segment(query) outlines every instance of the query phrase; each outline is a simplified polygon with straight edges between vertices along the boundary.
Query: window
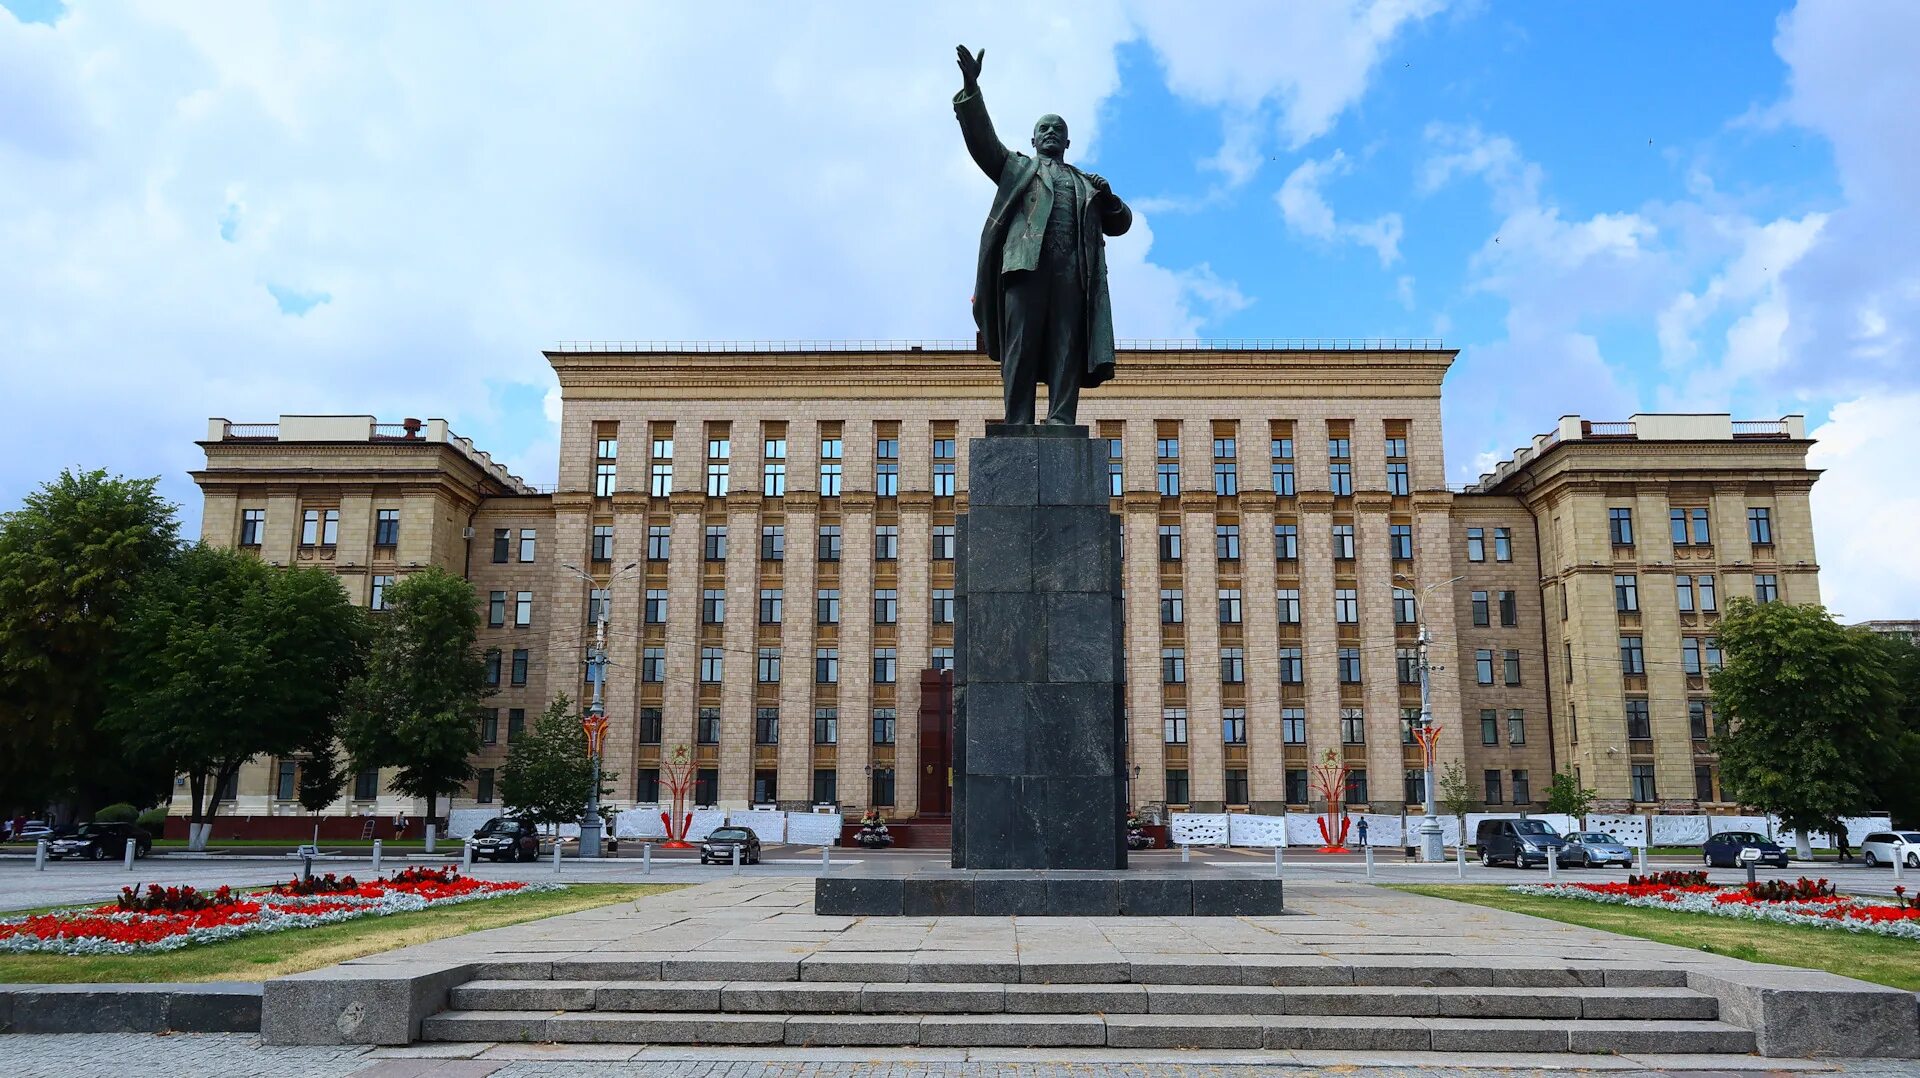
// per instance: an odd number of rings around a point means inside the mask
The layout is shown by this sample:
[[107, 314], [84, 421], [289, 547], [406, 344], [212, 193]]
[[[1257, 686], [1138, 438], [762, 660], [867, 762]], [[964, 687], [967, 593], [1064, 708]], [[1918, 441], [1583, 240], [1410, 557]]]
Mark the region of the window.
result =
[[589, 590], [589, 599], [586, 610], [587, 624], [592, 625], [610, 616], [611, 610], [611, 593], [609, 589], [593, 588]]
[[1679, 611], [1685, 613], [1695, 611], [1695, 598], [1693, 577], [1685, 574], [1675, 576], [1676, 605]]
[[379, 791], [379, 773], [377, 769], [364, 769], [355, 774], [353, 799], [360, 801], [371, 801], [377, 798]]
[[726, 619], [726, 591], [722, 589], [702, 589], [702, 624], [723, 625]]
[[897, 649], [890, 647], [873, 649], [873, 673], [872, 680], [874, 684], [891, 684], [897, 682]]
[[696, 728], [696, 744], [715, 745], [719, 743], [721, 732], [721, 716], [718, 708], [700, 708], [697, 713]]
[[663, 624], [667, 623], [668, 601], [670, 593], [668, 589], [648, 589], [645, 593], [643, 609], [644, 624]]
[[1334, 594], [1336, 622], [1342, 624], [1355, 624], [1358, 620], [1357, 591], [1353, 589], [1336, 589]]
[[1165, 796], [1169, 805], [1186, 805], [1189, 801], [1189, 788], [1188, 771], [1184, 769], [1166, 769], [1165, 774]]
[[765, 647], [757, 649], [757, 682], [769, 684], [779, 683], [781, 679], [781, 670], [782, 650], [777, 647]]
[[1162, 678], [1164, 684], [1182, 684], [1186, 681], [1184, 648], [1163, 648], [1161, 652]]
[[875, 474], [875, 495], [885, 497], [893, 497], [898, 495], [899, 457], [899, 440], [894, 438], [876, 439], [875, 448], [876, 461]]
[[1229, 768], [1224, 770], [1224, 796], [1227, 803], [1237, 805], [1244, 805], [1248, 803], [1248, 772], [1244, 769]]
[[727, 541], [728, 533], [726, 525], [708, 525], [704, 527], [703, 556], [706, 561], [725, 561], [727, 556]]
[[1520, 652], [1516, 649], [1505, 649], [1503, 653], [1503, 663], [1504, 683], [1508, 686], [1517, 686], [1521, 684], [1521, 675]]
[[1121, 496], [1124, 492], [1124, 464], [1122, 439], [1108, 439], [1108, 460], [1107, 469], [1109, 494], [1113, 497]]
[[1417, 685], [1419, 681], [1420, 664], [1419, 659], [1419, 649], [1415, 647], [1401, 647], [1396, 649], [1396, 667], [1398, 683], [1405, 685]]
[[1306, 744], [1306, 723], [1304, 709], [1298, 708], [1282, 708], [1281, 714], [1283, 744]]
[[1285, 773], [1285, 795], [1288, 805], [1305, 805], [1309, 802], [1310, 796], [1308, 771], [1304, 769], [1288, 769]]
[[666, 660], [664, 647], [650, 647], [643, 650], [641, 674], [641, 681], [649, 683], [659, 683], [664, 682]]
[[934, 439], [932, 443], [932, 494], [937, 497], [953, 497], [956, 492], [956, 439]]
[[1629, 676], [1640, 676], [1645, 674], [1642, 637], [1636, 635], [1619, 637], [1619, 651], [1622, 670], [1623, 674]]
[[1389, 555], [1392, 560], [1411, 560], [1413, 555], [1412, 525], [1394, 524], [1389, 526]]
[[1299, 624], [1301, 619], [1300, 594], [1298, 589], [1276, 589], [1277, 620], [1279, 624]]
[[510, 678], [510, 685], [517, 687], [523, 687], [527, 684], [530, 659], [530, 653], [528, 649], [514, 649], [511, 655]]
[[615, 491], [617, 467], [618, 441], [614, 438], [601, 438], [596, 440], [595, 469], [595, 483], [594, 492], [597, 497], [610, 497]]
[[1276, 556], [1277, 561], [1298, 560], [1298, 541], [1297, 524], [1289, 524], [1276, 524], [1274, 529]]
[[1511, 529], [1503, 527], [1495, 528], [1495, 561], [1500, 562], [1512, 562]]
[[1160, 620], [1163, 625], [1179, 624], [1184, 621], [1183, 600], [1183, 592], [1178, 589], [1162, 589], [1160, 593]]
[[1503, 803], [1502, 780], [1502, 773], [1497, 769], [1488, 769], [1483, 772], [1483, 800], [1489, 806]]
[[1771, 525], [1770, 509], [1765, 507], [1750, 507], [1747, 512], [1749, 537], [1751, 545], [1771, 545], [1773, 541]]
[[718, 800], [718, 770], [713, 768], [702, 768], [696, 771], [693, 796], [695, 806], [713, 806]]
[[1301, 684], [1303, 680], [1303, 653], [1300, 647], [1285, 647], [1278, 650], [1280, 679], [1283, 684]]
[[934, 525], [931, 532], [932, 548], [932, 559], [937, 560], [953, 560], [955, 556], [956, 527], [952, 525]]
[[1717, 610], [1717, 601], [1714, 576], [1709, 575], [1700, 575], [1695, 578], [1698, 591], [1699, 603], [1699, 609], [1703, 612], [1713, 612]]
[[506, 591], [491, 591], [489, 595], [488, 626], [494, 628], [503, 627], [505, 623], [506, 609]]
[[1485, 591], [1472, 591], [1470, 595], [1472, 624], [1477, 627], [1486, 627], [1490, 625], [1489, 593]]
[[815, 649], [815, 681], [819, 684], [834, 684], [838, 682], [839, 660], [837, 648], [820, 647]]
[[1650, 740], [1652, 736], [1651, 727], [1650, 706], [1648, 700], [1641, 698], [1631, 698], [1624, 701], [1624, 709], [1627, 737], [1632, 740]]
[[1689, 727], [1691, 739], [1695, 741], [1708, 741], [1710, 736], [1709, 701], [1699, 698], [1693, 698], [1688, 700]]
[[1518, 710], [1508, 710], [1507, 715], [1508, 741], [1510, 745], [1521, 745], [1526, 744], [1524, 711]]
[[1779, 597], [1777, 574], [1756, 574], [1754, 580], [1756, 601], [1763, 604], [1777, 601]]
[[828, 525], [819, 527], [818, 538], [818, 560], [824, 562], [836, 562], [841, 560], [842, 541], [841, 528], [837, 525]]
[[298, 762], [291, 760], [278, 761], [275, 783], [275, 799], [292, 801], [296, 796], [297, 784], [296, 778]]
[[821, 768], [813, 771], [813, 801], [818, 804], [830, 804], [837, 803], [837, 772], [832, 769]]
[[660, 744], [662, 739], [663, 716], [660, 707], [642, 707], [639, 714], [638, 739], [641, 744]]
[[1479, 712], [1481, 736], [1481, 744], [1486, 745], [1499, 745], [1498, 714], [1495, 709], [1483, 709]]
[[781, 624], [783, 620], [783, 589], [762, 589], [759, 594], [759, 624]]
[[1657, 792], [1655, 780], [1655, 768], [1653, 764], [1632, 764], [1631, 769], [1631, 797], [1634, 802], [1649, 803], [1657, 801]]
[[1158, 540], [1159, 560], [1166, 562], [1176, 562], [1181, 560], [1181, 529], [1179, 525], [1160, 524], [1158, 528]]
[[1700, 676], [1703, 672], [1700, 653], [1700, 641], [1693, 637], [1683, 638], [1682, 649], [1682, 660], [1684, 673], [1690, 676]]
[[1703, 660], [1705, 667], [1709, 672], [1721, 669], [1722, 665], [1722, 654], [1718, 644], [1717, 637], [1706, 637], [1702, 639]]
[[779, 713], [777, 708], [757, 708], [755, 719], [755, 745], [776, 745], [779, 739]]
[[1696, 792], [1696, 799], [1703, 802], [1710, 802], [1715, 800], [1713, 793], [1713, 767], [1709, 764], [1696, 764], [1694, 768]]
[[837, 744], [837, 708], [816, 708], [814, 718], [814, 744]]
[[1484, 528], [1467, 528], [1467, 554], [1469, 562], [1485, 562]]
[[1502, 627], [1517, 627], [1517, 599], [1515, 591], [1505, 590], [1497, 593], [1497, 597], [1500, 614], [1500, 623]]
[[483, 745], [493, 745], [498, 742], [499, 730], [499, 715], [500, 709], [496, 708], [482, 710], [480, 717], [480, 740]]
[[1408, 456], [1407, 449], [1407, 438], [1394, 436], [1385, 438], [1385, 455], [1387, 459], [1404, 459]]
[[1355, 556], [1355, 533], [1354, 526], [1350, 524], [1334, 524], [1332, 528], [1332, 555], [1335, 560], [1352, 560]]
[[526, 717], [525, 708], [509, 708], [508, 712], [507, 739], [510, 744], [516, 741], [525, 733]]
[[893, 561], [898, 559], [899, 543], [899, 527], [892, 525], [884, 525], [875, 527], [874, 544], [874, 556], [876, 561]]
[[519, 531], [518, 542], [518, 561], [522, 563], [530, 563], [535, 562], [537, 529], [526, 528]]
[[259, 546], [263, 543], [266, 514], [264, 509], [244, 509], [242, 515], [239, 545], [250, 547]]
[[1240, 624], [1242, 620], [1242, 603], [1241, 590], [1237, 589], [1218, 589], [1218, 615], [1220, 624]]
[[760, 556], [763, 561], [784, 561], [785, 530], [783, 525], [763, 525], [761, 529]]
[[374, 537], [374, 547], [395, 547], [398, 542], [400, 522], [400, 511], [396, 509], [378, 509], [376, 515]]
[[1670, 510], [1671, 537], [1674, 546], [1693, 545], [1710, 545], [1709, 512], [1704, 506], [1689, 509], [1677, 508]]
[[1417, 623], [1417, 601], [1414, 592], [1410, 589], [1395, 587], [1393, 591], [1394, 616], [1396, 624], [1412, 625]]
[[840, 592], [836, 589], [827, 589], [819, 592], [816, 599], [816, 623], [823, 625], [838, 624], [840, 620]]
[[873, 617], [875, 624], [895, 624], [898, 620], [898, 592], [893, 589], [879, 589], [874, 592], [873, 605]]
[[724, 665], [725, 657], [724, 650], [719, 647], [706, 646], [700, 649], [700, 682], [711, 684], [718, 684], [724, 681]]
[[951, 671], [954, 667], [954, 649], [950, 647], [934, 647], [931, 653], [931, 669], [938, 671]]
[[1352, 466], [1350, 462], [1338, 461], [1329, 464], [1329, 480], [1331, 493], [1337, 496], [1352, 494]]
[[1360, 684], [1362, 679], [1360, 649], [1353, 647], [1338, 648], [1337, 654], [1339, 681], [1345, 684]]
[[1638, 612], [1637, 577], [1632, 574], [1615, 574], [1613, 578], [1614, 593], [1617, 612], [1633, 613]]
[[1185, 745], [1188, 741], [1187, 714], [1184, 708], [1168, 708], [1163, 710], [1163, 740], [1166, 745]]
[[822, 497], [837, 497], [841, 494], [843, 443], [838, 437], [829, 438], [823, 437], [820, 442], [819, 493]]
[[647, 559], [651, 561], [668, 561], [670, 557], [671, 543], [671, 527], [666, 525], [649, 525], [647, 531]]
[[1476, 654], [1476, 683], [1482, 685], [1490, 685], [1494, 684], [1493, 669], [1493, 651], [1489, 649], [1477, 649]]
[[1425, 799], [1425, 769], [1414, 768], [1405, 770], [1404, 775], [1404, 790], [1403, 795], [1407, 804], [1412, 805], [1422, 804]]
[[1178, 462], [1161, 461], [1156, 463], [1156, 489], [1161, 496], [1178, 496], [1180, 476]]
[[1271, 443], [1273, 489], [1278, 496], [1292, 496], [1296, 493], [1295, 486], [1295, 474], [1293, 458], [1293, 440], [1289, 438], [1274, 438]]
[[1609, 533], [1611, 544], [1617, 546], [1634, 546], [1634, 540], [1631, 507], [1612, 507], [1608, 509]]
[[895, 805], [895, 769], [891, 767], [875, 767], [871, 774], [871, 782], [870, 805], [887, 807]]
[[376, 575], [371, 578], [371, 588], [369, 606], [371, 610], [379, 611], [387, 609], [386, 596], [387, 590], [394, 585], [396, 578], [392, 575]]
[[530, 626], [533, 601], [533, 593], [529, 591], [521, 591], [516, 593], [515, 604], [515, 626], [524, 628]]
[[1226, 684], [1239, 684], [1245, 682], [1245, 666], [1244, 649], [1236, 647], [1220, 649], [1221, 681]]
[[785, 438], [769, 438], [764, 441], [763, 466], [763, 495], [769, 497], [785, 496], [787, 471], [786, 466], [787, 445]]
[[1357, 769], [1349, 772], [1346, 785], [1346, 802], [1350, 804], [1367, 802], [1369, 798], [1368, 775], [1364, 769]]
[[1240, 557], [1240, 529], [1238, 525], [1224, 524], [1215, 526], [1216, 538], [1216, 558], [1221, 561], [1237, 561]]
[[673, 473], [673, 466], [670, 461], [654, 461], [650, 467], [650, 495], [654, 497], [667, 497], [672, 493]]
[[1233, 460], [1215, 461], [1213, 468], [1214, 476], [1214, 494], [1223, 496], [1237, 495], [1238, 491], [1237, 465]]
[[932, 620], [934, 624], [953, 624], [955, 616], [955, 593], [953, 589], [935, 589], [931, 592], [932, 600]]
[[1387, 461], [1386, 470], [1386, 488], [1390, 495], [1405, 496], [1410, 493], [1410, 485], [1407, 461]]
[[613, 525], [594, 525], [591, 530], [590, 559], [594, 561], [611, 561], [613, 555], [614, 529]]
[[660, 800], [659, 795], [660, 791], [659, 772], [655, 770], [637, 772], [635, 780], [636, 801], [645, 804], [657, 804]]

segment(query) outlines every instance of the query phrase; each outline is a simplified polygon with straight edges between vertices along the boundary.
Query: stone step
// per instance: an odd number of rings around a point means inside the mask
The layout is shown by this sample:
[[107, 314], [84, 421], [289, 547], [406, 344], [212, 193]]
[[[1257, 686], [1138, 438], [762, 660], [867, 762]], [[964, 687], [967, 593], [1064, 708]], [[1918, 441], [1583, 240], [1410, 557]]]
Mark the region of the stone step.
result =
[[1667, 1055], [1750, 1053], [1756, 1048], [1752, 1031], [1717, 1021], [1414, 1017], [1375, 1015], [1067, 1014], [751, 1014], [708, 1012], [675, 1013], [524, 1010], [453, 1010], [425, 1018], [420, 1039], [438, 1042], [642, 1043], [668, 1045], [740, 1045], [865, 1046], [1315, 1049], [1497, 1053], [1661, 1053]]
[[1636, 1019], [1711, 1020], [1718, 1017], [1718, 1001], [1702, 993], [1672, 988], [1415, 988], [1382, 986], [1308, 987], [1105, 984], [1042, 985], [974, 983], [481, 980], [454, 987], [450, 1002], [455, 1009], [474, 1011], [705, 1012], [744, 1014], [1060, 1014], [1289, 1015], [1629, 1020]]

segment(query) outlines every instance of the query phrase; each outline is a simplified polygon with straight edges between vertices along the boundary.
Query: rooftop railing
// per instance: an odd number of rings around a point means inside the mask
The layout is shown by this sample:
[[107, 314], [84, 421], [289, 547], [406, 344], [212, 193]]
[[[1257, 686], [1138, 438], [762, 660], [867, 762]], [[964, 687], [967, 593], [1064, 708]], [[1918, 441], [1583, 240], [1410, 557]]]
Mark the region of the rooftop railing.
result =
[[[978, 351], [978, 342], [968, 339], [872, 340], [650, 341], [558, 341], [553, 350], [560, 353], [718, 353]], [[1210, 339], [1119, 339], [1115, 346], [1122, 351], [1431, 351], [1445, 348], [1440, 338], [1214, 338]]]
[[1789, 438], [1790, 434], [1788, 423], [1783, 420], [1736, 420], [1732, 422], [1733, 434], [1734, 438]]

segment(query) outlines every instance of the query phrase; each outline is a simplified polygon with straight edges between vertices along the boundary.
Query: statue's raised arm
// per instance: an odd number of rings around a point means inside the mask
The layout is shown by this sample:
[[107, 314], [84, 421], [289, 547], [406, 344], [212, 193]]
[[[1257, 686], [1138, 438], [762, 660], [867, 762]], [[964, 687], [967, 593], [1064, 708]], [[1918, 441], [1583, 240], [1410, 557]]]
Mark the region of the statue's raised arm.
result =
[[988, 178], [998, 183], [1011, 151], [999, 140], [993, 128], [981, 95], [978, 78], [984, 59], [984, 48], [975, 55], [965, 45], [957, 46], [957, 62], [963, 76], [963, 88], [954, 98], [955, 108], [969, 152]]

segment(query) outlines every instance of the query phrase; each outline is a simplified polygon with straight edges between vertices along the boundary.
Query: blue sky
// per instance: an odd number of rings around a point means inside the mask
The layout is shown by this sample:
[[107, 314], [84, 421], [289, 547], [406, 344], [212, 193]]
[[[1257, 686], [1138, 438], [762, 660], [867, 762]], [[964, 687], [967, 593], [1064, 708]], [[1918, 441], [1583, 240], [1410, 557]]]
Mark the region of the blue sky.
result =
[[951, 117], [954, 41], [986, 48], [986, 98], [1010, 142], [1043, 110], [1073, 125], [1072, 158], [1108, 177], [1141, 221], [1110, 253], [1122, 337], [1438, 337], [1462, 352], [1445, 390], [1449, 480], [1463, 483], [1565, 413], [1620, 419], [1636, 411], [1731, 411], [1746, 419], [1802, 411], [1817, 434], [1816, 520], [1827, 599], [1845, 618], [1920, 616], [1920, 573], [1904, 550], [1920, 501], [1901, 481], [1909, 417], [1920, 404], [1920, 210], [1908, 193], [1920, 160], [1912, 113], [1920, 82], [1902, 44], [1920, 37], [1920, 5], [1892, 1], [1582, 7], [1439, 0], [1327, 0], [1311, 3], [850, 4], [546, 5], [536, 21], [510, 5], [138, 5], [0, 1], [0, 191], [0, 330], [0, 363], [12, 376], [21, 451], [0, 460], [0, 507], [66, 464], [158, 475], [193, 523], [195, 439], [210, 414], [244, 421], [304, 410], [442, 417], [538, 482], [555, 469], [552, 378], [537, 350], [559, 339], [947, 338], [967, 336], [972, 247], [989, 192], [963, 153]]

